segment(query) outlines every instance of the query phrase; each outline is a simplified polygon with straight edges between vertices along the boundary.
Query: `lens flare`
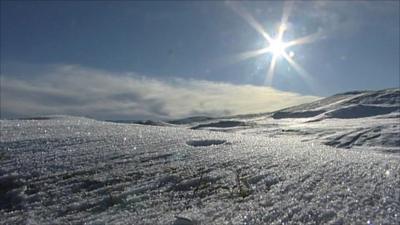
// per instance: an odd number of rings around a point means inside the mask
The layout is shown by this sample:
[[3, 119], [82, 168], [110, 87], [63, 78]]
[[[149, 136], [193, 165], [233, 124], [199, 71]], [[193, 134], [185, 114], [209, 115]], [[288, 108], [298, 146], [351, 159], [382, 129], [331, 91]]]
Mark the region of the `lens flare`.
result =
[[286, 49], [285, 43], [278, 39], [276, 40], [272, 40], [270, 43], [270, 50], [272, 54], [276, 57], [278, 57], [282, 56], [285, 52], [285, 47]]
[[264, 48], [241, 53], [234, 57], [239, 61], [244, 60], [268, 53], [272, 55], [267, 74], [265, 83], [271, 87], [277, 61], [282, 58], [288, 62], [290, 66], [294, 68], [297, 73], [308, 83], [312, 83], [311, 78], [306, 70], [301, 67], [294, 59], [295, 53], [292, 51], [287, 52], [288, 48], [293, 46], [307, 44], [315, 41], [323, 36], [321, 32], [316, 33], [285, 42], [283, 40], [285, 32], [289, 29], [288, 24], [289, 16], [292, 9], [293, 2], [285, 2], [283, 9], [282, 17], [279, 25], [277, 29], [277, 33], [275, 37], [272, 37], [253, 16], [249, 13], [236, 2], [228, 2], [227, 4], [253, 28], [265, 38], [268, 46]]

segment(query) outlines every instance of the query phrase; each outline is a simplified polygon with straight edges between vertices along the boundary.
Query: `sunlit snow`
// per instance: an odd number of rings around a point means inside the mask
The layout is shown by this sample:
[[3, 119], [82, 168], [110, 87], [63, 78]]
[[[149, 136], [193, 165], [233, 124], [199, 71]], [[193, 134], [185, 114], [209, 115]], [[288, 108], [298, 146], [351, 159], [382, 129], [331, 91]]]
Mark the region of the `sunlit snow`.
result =
[[[333, 117], [328, 113], [350, 106], [344, 102], [352, 101], [361, 94], [357, 93], [321, 101], [315, 104], [282, 111], [289, 115], [296, 115], [300, 112], [320, 110], [320, 114], [309, 117], [273, 119], [273, 114], [263, 114], [214, 119], [174, 121], [158, 126], [104, 122], [85, 118], [62, 116], [21, 120], [1, 120], [0, 153], [0, 224], [218, 224], [400, 224], [400, 189], [399, 120], [398, 111], [373, 116], [347, 119]], [[400, 101], [394, 99], [392, 107]], [[394, 98], [399, 98], [395, 91]]]

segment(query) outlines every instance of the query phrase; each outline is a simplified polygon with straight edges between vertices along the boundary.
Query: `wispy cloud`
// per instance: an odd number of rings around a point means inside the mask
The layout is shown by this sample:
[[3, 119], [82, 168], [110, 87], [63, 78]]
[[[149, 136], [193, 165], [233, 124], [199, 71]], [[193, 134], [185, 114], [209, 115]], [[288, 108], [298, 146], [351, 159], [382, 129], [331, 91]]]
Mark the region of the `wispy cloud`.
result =
[[155, 79], [132, 73], [119, 74], [98, 70], [69, 65], [52, 66], [50, 70], [44, 69], [45, 73], [38, 76], [26, 74], [22, 76], [16, 76], [12, 74], [1, 74], [1, 116], [6, 117], [13, 117], [32, 116], [50, 114], [61, 114], [87, 116], [103, 119], [129, 119], [158, 118], [162, 119], [183, 117], [195, 115], [207, 115], [216, 116], [273, 111], [281, 108], [315, 100], [316, 96], [304, 96], [294, 93], [276, 90], [272, 88], [247, 85], [237, 85], [190, 79], [171, 78], [167, 80]]

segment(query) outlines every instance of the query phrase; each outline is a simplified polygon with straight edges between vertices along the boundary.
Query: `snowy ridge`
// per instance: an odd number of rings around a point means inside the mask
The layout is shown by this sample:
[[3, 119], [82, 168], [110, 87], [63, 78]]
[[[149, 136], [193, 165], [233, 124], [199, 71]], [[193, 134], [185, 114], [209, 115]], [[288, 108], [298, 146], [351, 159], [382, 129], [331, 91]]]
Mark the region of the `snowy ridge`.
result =
[[274, 113], [272, 117], [276, 119], [287, 118], [305, 118], [317, 116], [323, 114], [328, 118], [357, 118], [381, 115], [400, 111], [400, 89], [384, 89], [386, 90], [375, 91], [353, 92], [349, 92], [332, 96], [318, 101], [297, 106], [281, 110]]
[[[214, 131], [237, 132], [255, 135], [263, 135], [268, 137], [287, 136], [293, 136], [295, 135], [305, 141], [318, 141], [323, 144], [339, 148], [381, 151], [389, 153], [400, 153], [400, 89], [388, 89], [377, 91], [365, 91], [349, 92], [332, 96], [313, 102], [281, 110], [270, 114], [256, 115], [249, 117], [238, 117], [215, 119], [211, 122], [195, 123], [195, 127]], [[210, 125], [219, 123], [230, 124], [244, 124], [247, 126], [234, 126], [222, 128]]]

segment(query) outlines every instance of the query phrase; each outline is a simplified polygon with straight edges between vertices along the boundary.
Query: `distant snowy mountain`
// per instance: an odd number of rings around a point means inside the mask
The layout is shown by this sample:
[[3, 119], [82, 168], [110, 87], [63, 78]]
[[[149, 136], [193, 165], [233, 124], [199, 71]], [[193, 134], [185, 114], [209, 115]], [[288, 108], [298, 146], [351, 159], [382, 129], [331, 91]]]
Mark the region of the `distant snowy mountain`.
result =
[[339, 94], [313, 102], [277, 111], [271, 116], [276, 119], [287, 118], [306, 118], [318, 116], [321, 118], [357, 118], [382, 115], [392, 113], [400, 113], [400, 89], [385, 89], [387, 90], [373, 91], [364, 91], [350, 92]]
[[171, 122], [147, 121], [140, 124], [106, 122], [77, 117], [61, 116], [38, 117], [21, 120], [0, 120], [0, 224], [142, 224], [185, 225], [220, 224], [400, 224], [400, 144], [399, 89], [389, 89], [375, 92], [356, 92], [340, 94], [315, 102], [270, 113], [217, 118], [195, 117]]

